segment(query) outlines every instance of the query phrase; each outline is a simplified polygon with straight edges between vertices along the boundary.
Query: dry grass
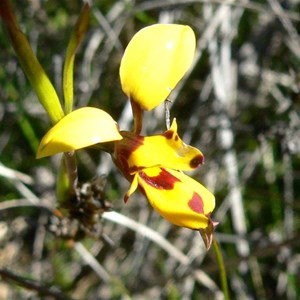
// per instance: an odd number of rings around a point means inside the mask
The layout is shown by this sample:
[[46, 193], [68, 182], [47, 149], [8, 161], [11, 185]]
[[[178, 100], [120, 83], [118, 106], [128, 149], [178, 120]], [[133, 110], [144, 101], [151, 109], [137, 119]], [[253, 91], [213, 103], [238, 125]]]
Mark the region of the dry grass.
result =
[[[77, 107], [88, 105], [104, 108], [119, 122], [121, 129], [128, 129], [132, 124], [132, 115], [118, 79], [118, 68], [123, 51], [133, 34], [142, 27], [157, 22], [188, 24], [193, 27], [198, 38], [196, 55], [193, 67], [171, 96], [171, 117], [177, 118], [181, 135], [185, 142], [200, 148], [206, 157], [206, 164], [191, 175], [205, 184], [216, 194], [217, 205], [213, 218], [220, 222], [216, 232], [224, 254], [232, 299], [298, 299], [300, 295], [300, 208], [299, 204], [300, 184], [300, 106], [299, 81], [300, 59], [300, 2], [295, 0], [277, 1], [210, 1], [182, 0], [120, 1], [94, 1], [92, 7], [91, 26], [76, 60], [75, 91]], [[45, 115], [16, 61], [4, 31], [0, 27], [0, 121], [0, 279], [0, 299], [142, 299], [223, 299], [219, 281], [219, 271], [213, 251], [206, 252], [198, 234], [187, 229], [175, 228], [151, 210], [143, 196], [137, 194], [125, 205], [122, 199], [129, 185], [114, 168], [107, 156], [95, 150], [78, 151], [80, 181], [89, 181], [96, 175], [106, 174], [107, 179], [106, 196], [113, 206], [113, 213], [104, 213], [93, 232], [96, 237], [89, 237], [82, 228], [77, 232], [75, 240], [71, 241], [66, 233], [78, 230], [78, 224], [55, 217], [55, 181], [58, 163], [58, 158], [35, 160], [35, 152], [37, 144], [50, 125]], [[70, 31], [81, 8], [81, 1], [37, 1], [14, 1], [16, 13], [39, 58], [58, 89], [61, 85], [61, 67]], [[151, 134], [165, 130], [164, 106], [145, 114], [144, 133]]]

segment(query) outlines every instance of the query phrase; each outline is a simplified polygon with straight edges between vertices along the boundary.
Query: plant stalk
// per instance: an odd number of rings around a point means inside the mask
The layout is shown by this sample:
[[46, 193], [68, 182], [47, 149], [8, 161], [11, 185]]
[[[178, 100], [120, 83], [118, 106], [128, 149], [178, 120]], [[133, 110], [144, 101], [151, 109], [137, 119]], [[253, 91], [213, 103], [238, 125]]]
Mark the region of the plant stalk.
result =
[[229, 294], [228, 284], [226, 270], [224, 263], [223, 256], [219, 246], [219, 244], [214, 234], [213, 236], [213, 246], [216, 256], [220, 271], [220, 278], [222, 289], [224, 294], [224, 298], [225, 300], [229, 300], [230, 299]]

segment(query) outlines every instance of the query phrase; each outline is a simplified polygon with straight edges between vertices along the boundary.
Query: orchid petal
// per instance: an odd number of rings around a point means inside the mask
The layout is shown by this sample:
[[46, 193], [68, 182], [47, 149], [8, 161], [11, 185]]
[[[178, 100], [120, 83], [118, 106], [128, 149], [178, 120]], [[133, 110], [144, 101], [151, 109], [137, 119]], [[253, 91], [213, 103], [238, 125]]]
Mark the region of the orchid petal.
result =
[[126, 203], [131, 195], [135, 192], [138, 187], [138, 174], [136, 174], [133, 178], [131, 185], [129, 189], [125, 195], [124, 198], [124, 202]]
[[51, 128], [43, 138], [38, 148], [37, 158], [48, 156], [62, 152], [67, 152], [90, 146], [99, 143], [107, 142], [122, 139], [122, 137], [119, 133], [117, 124], [108, 113], [100, 109], [89, 107], [85, 107], [75, 110], [67, 115]]
[[174, 118], [171, 128], [162, 134], [151, 136], [141, 136], [135, 135], [129, 132], [122, 132], [124, 139], [115, 144], [115, 157], [119, 162], [123, 162], [123, 165], [119, 168], [123, 169], [123, 173], [133, 174], [145, 168], [162, 166], [168, 168], [179, 170], [192, 170], [199, 166], [204, 161], [204, 157], [201, 151], [196, 148], [185, 144], [180, 138], [177, 133], [177, 124]]
[[121, 62], [120, 71], [120, 77], [123, 91], [131, 100], [139, 104], [142, 109], [151, 110], [157, 106], [166, 99], [190, 66], [193, 60], [195, 49], [195, 36], [193, 30], [188, 26], [173, 24], [157, 24], [144, 28], [134, 35], [126, 49]]
[[169, 169], [161, 168], [155, 167], [157, 168], [149, 168], [137, 173], [139, 186], [148, 199], [153, 208], [159, 212], [162, 216], [170, 222], [176, 225], [193, 229], [198, 230], [208, 227], [211, 222], [210, 216], [215, 206], [215, 200], [214, 195], [210, 192], [202, 185], [188, 176], [180, 172]]

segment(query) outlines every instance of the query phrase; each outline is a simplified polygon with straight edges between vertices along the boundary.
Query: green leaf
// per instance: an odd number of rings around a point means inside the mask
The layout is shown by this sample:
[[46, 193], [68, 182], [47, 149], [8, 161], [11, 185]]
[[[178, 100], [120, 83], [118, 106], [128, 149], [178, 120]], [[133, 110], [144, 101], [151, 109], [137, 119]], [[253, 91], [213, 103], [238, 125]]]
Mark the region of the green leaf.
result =
[[65, 105], [65, 110], [67, 114], [72, 111], [73, 103], [73, 79], [74, 61], [76, 52], [87, 30], [89, 21], [89, 12], [90, 8], [88, 2], [84, 6], [80, 16], [71, 35], [67, 50], [63, 73], [63, 89]]
[[43, 106], [54, 124], [58, 122], [64, 115], [64, 113], [57, 94], [46, 73], [40, 64], [23, 32], [22, 32], [9, 3], [7, 0], [0, 0], [0, 15], [4, 23], [19, 61], [32, 87], [35, 91], [38, 97], [40, 102]]

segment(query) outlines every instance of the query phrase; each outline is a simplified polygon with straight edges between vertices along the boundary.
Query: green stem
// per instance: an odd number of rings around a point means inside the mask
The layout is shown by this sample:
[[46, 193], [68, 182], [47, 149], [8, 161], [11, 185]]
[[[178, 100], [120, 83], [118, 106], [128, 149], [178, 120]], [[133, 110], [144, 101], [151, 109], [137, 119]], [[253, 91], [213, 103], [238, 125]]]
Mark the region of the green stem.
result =
[[214, 248], [217, 260], [220, 270], [220, 277], [222, 288], [224, 294], [224, 298], [225, 300], [229, 300], [229, 292], [228, 287], [227, 276], [223, 258], [218, 242], [214, 234], [213, 236], [213, 248]]
[[59, 206], [60, 211], [63, 215], [67, 215], [72, 206], [74, 202], [74, 197], [76, 197], [77, 191], [78, 182], [77, 165], [76, 160], [75, 151], [67, 152], [63, 155], [58, 173], [57, 180], [56, 193], [57, 199]]

